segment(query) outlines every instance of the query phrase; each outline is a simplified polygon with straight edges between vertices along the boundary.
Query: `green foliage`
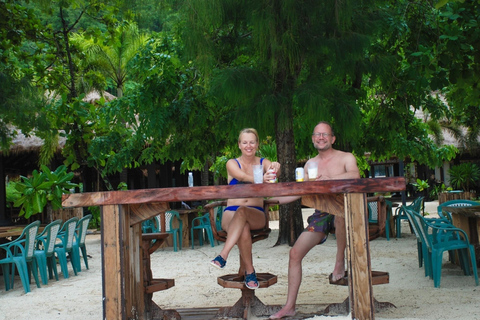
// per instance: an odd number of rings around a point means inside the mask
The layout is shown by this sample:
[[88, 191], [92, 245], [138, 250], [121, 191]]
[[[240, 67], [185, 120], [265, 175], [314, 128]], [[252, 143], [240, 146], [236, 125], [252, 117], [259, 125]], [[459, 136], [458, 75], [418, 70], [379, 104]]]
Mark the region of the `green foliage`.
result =
[[417, 191], [422, 192], [430, 187], [427, 180], [422, 180], [417, 178], [416, 183], [411, 184], [415, 187], [415, 188]]
[[16, 182], [15, 185], [16, 190], [22, 195], [14, 202], [14, 207], [21, 207], [19, 217], [24, 215], [27, 219], [33, 215], [42, 212], [47, 203], [51, 205], [53, 210], [62, 208], [61, 200], [64, 193], [70, 193], [70, 189], [78, 186], [78, 185], [70, 182], [74, 176], [73, 172], [67, 172], [67, 168], [64, 165], [60, 166], [53, 172], [47, 167], [43, 165], [40, 172], [36, 170], [32, 171], [32, 176], [29, 178], [21, 176], [22, 181]]
[[265, 144], [261, 144], [259, 150], [259, 155], [271, 161], [278, 161], [277, 158], [277, 147], [275, 142], [270, 142], [272, 143]]
[[476, 164], [472, 163], [462, 163], [462, 164], [451, 167], [449, 171], [450, 178], [450, 182], [453, 188], [462, 190], [467, 192], [471, 190], [480, 179], [480, 168]]
[[220, 156], [215, 158], [215, 161], [212, 165], [209, 170], [214, 173], [214, 177], [216, 177], [220, 176], [226, 179], [228, 176], [226, 168], [226, 163], [228, 162], [229, 158], [226, 156]]
[[446, 187], [444, 183], [439, 184], [435, 185], [434, 185], [431, 191], [430, 192], [430, 197], [433, 199], [438, 199], [438, 197], [440, 193], [453, 190], [454, 189], [450, 187]]
[[18, 200], [21, 196], [21, 193], [16, 189], [15, 184], [16, 186], [16, 181], [9, 181], [6, 185], [6, 202], [7, 208], [10, 208], [14, 202]]
[[88, 228], [91, 229], [99, 229], [101, 225], [101, 218], [100, 207], [98, 206], [90, 206], [89, 208], [88, 206], [88, 211], [92, 214], [92, 218], [89, 223]]

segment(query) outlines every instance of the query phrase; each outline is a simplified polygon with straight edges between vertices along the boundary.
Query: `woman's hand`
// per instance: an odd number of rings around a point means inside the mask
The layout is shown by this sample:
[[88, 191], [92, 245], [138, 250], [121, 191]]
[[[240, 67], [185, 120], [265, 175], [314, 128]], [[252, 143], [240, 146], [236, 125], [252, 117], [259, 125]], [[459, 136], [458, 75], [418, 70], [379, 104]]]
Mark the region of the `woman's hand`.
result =
[[272, 170], [276, 173], [278, 173], [280, 170], [280, 163], [278, 162], [272, 162], [270, 166], [267, 170], [268, 172], [268, 170]]
[[277, 174], [273, 169], [269, 169], [264, 175], [263, 180], [264, 182], [271, 183], [276, 182], [277, 176]]

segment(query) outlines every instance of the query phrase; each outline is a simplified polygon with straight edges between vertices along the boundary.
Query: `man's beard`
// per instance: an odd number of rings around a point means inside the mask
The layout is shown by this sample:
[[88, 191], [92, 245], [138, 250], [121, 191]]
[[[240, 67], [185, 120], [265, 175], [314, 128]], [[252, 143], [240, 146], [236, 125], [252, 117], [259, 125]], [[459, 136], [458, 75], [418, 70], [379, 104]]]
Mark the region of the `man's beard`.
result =
[[331, 147], [331, 145], [326, 145], [322, 147], [321, 148], [318, 144], [314, 144], [315, 149], [318, 151], [325, 151], [330, 149]]

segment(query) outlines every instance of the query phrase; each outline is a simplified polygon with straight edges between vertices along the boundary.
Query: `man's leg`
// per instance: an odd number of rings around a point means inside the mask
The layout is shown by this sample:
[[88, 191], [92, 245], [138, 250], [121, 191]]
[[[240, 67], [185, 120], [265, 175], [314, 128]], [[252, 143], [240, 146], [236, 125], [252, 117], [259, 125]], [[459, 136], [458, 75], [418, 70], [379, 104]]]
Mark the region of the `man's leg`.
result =
[[325, 234], [321, 232], [308, 232], [304, 231], [299, 237], [290, 251], [289, 256], [288, 282], [287, 299], [286, 303], [282, 309], [270, 317], [269, 319], [280, 319], [287, 316], [291, 316], [295, 315], [295, 307], [299, 289], [302, 278], [302, 261], [306, 254], [323, 239], [325, 238]]
[[332, 278], [333, 281], [336, 281], [344, 277], [345, 271], [345, 256], [346, 240], [345, 219], [341, 217], [335, 216], [334, 223], [335, 221], [335, 232], [337, 244], [337, 250], [335, 266], [333, 271]]

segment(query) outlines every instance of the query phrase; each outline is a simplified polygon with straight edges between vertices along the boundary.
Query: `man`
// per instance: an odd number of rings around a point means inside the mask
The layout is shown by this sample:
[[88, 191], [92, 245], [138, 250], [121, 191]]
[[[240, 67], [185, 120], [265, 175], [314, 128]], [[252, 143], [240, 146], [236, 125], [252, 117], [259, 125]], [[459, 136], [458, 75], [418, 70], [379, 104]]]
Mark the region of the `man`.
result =
[[[281, 318], [295, 315], [295, 306], [298, 293], [302, 278], [302, 260], [311, 249], [317, 245], [323, 243], [334, 226], [337, 242], [337, 249], [336, 260], [333, 272], [329, 277], [331, 282], [336, 282], [344, 277], [345, 271], [345, 257], [346, 239], [345, 220], [343, 217], [335, 216], [329, 213], [316, 210], [308, 219], [309, 224], [296, 241], [289, 254], [288, 289], [286, 303], [282, 309], [268, 319], [281, 319]], [[312, 134], [312, 141], [315, 148], [318, 152], [317, 156], [307, 161], [305, 165], [305, 180], [318, 180], [351, 179], [360, 178], [359, 171], [355, 157], [350, 153], [337, 150], [332, 147], [336, 139], [332, 126], [327, 122], [322, 121], [316, 125]], [[314, 173], [311, 169], [317, 167], [317, 177], [308, 177], [309, 172]], [[286, 198], [279, 199], [280, 203], [284, 203], [292, 201], [292, 197]]]

